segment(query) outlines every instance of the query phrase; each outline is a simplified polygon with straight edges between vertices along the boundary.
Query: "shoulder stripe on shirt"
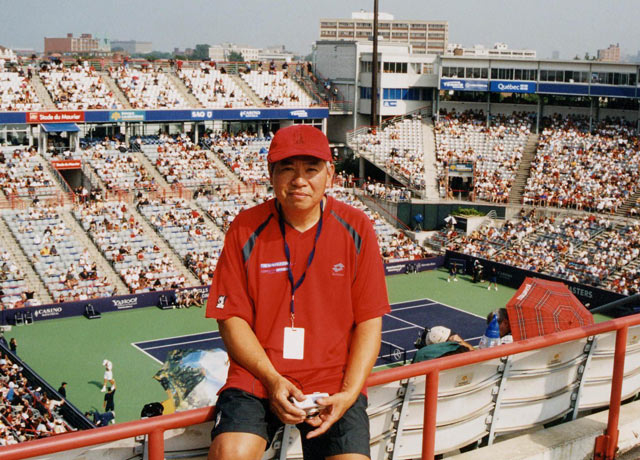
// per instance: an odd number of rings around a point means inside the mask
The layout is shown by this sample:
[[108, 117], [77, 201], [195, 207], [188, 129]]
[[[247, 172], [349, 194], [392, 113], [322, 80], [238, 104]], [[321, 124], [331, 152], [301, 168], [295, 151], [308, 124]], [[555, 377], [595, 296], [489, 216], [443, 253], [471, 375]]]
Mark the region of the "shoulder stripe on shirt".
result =
[[264, 229], [266, 227], [273, 216], [271, 213], [268, 218], [252, 233], [248, 240], [245, 244], [242, 249], [244, 262], [246, 263], [249, 259], [255, 245], [256, 240], [259, 235]]
[[332, 210], [331, 213], [349, 233], [353, 239], [356, 248], [356, 252], [359, 256], [360, 252], [362, 243], [362, 238], [352, 226], [347, 222], [339, 216]]

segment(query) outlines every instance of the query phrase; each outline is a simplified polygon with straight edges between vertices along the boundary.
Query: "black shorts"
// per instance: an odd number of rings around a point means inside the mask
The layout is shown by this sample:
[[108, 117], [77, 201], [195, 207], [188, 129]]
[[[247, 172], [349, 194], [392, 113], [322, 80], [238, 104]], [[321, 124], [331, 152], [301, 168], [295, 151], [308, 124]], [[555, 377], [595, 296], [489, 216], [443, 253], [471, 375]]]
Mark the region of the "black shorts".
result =
[[[305, 460], [323, 459], [328, 456], [351, 453], [357, 453], [370, 457], [369, 440], [369, 419], [366, 412], [367, 398], [360, 393], [355, 403], [345, 413], [342, 418], [332, 425], [327, 432], [317, 438], [306, 439], [306, 434], [314, 428], [306, 423], [302, 423], [297, 425], [301, 435], [302, 446]], [[284, 424], [270, 411], [268, 399], [263, 399], [241, 390], [230, 388], [221, 393], [217, 401], [214, 417], [215, 423], [211, 434], [212, 440], [219, 434], [227, 432], [239, 432], [255, 434], [265, 439], [269, 447], [277, 431]]]

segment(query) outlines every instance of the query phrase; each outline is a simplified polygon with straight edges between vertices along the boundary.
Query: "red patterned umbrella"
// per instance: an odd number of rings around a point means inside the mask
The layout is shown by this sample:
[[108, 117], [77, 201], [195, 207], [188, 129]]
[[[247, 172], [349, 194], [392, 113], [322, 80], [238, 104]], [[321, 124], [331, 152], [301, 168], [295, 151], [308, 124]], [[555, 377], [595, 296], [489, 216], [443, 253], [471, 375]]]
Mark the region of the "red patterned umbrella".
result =
[[514, 340], [520, 340], [552, 333], [568, 329], [594, 324], [593, 316], [574, 295], [564, 283], [534, 278], [528, 276], [506, 306], [512, 334]]

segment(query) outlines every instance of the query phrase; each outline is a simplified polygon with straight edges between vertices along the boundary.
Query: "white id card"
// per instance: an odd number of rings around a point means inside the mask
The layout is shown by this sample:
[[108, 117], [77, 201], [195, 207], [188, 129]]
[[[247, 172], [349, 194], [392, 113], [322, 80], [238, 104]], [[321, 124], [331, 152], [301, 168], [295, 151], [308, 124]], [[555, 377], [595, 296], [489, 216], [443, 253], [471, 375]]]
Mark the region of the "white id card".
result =
[[304, 358], [304, 328], [297, 328], [285, 327], [284, 332], [283, 359], [296, 359], [300, 360]]

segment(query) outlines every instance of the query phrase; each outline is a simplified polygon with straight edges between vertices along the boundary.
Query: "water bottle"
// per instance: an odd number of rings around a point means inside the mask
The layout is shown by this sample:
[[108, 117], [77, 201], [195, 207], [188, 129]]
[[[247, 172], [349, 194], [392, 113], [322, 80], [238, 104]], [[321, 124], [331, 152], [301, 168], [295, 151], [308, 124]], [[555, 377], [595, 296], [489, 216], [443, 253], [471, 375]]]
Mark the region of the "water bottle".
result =
[[486, 328], [485, 334], [481, 337], [479, 345], [480, 349], [493, 347], [501, 344], [499, 326], [496, 315], [494, 315], [493, 318]]

